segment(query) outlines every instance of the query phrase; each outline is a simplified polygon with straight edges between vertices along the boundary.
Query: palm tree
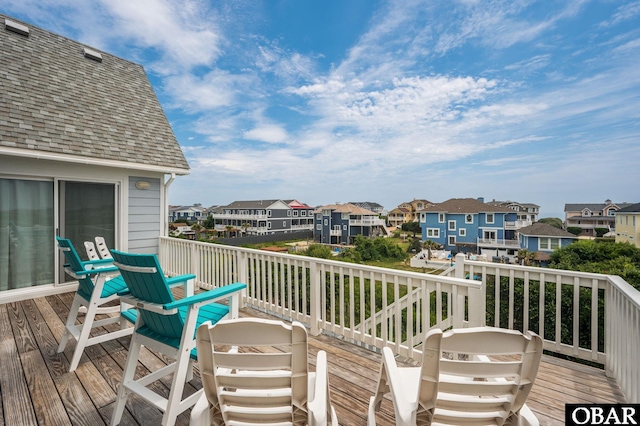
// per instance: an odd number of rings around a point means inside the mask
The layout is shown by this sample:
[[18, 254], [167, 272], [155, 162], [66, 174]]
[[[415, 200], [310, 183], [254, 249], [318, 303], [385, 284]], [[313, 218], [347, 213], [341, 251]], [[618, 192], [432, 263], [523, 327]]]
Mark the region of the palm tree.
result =
[[436, 242], [431, 240], [427, 240], [423, 242], [422, 246], [427, 249], [428, 257], [427, 261], [428, 260], [430, 260], [431, 256], [431, 250], [433, 249], [437, 249], [439, 246], [440, 245]]

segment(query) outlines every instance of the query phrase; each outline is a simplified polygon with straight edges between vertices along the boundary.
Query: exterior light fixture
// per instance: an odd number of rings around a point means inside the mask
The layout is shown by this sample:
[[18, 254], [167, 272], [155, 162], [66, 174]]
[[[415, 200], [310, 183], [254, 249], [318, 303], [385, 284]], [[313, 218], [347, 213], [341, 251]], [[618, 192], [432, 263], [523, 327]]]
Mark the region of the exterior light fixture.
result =
[[135, 187], [139, 190], [146, 190], [150, 189], [150, 182], [141, 180], [137, 181], [136, 180]]

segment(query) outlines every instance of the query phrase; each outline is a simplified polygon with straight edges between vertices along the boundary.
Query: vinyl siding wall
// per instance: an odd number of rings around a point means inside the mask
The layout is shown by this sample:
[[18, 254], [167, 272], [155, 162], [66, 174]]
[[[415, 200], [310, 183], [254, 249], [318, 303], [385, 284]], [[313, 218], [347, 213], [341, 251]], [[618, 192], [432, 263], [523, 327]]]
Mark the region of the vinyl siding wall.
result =
[[[158, 253], [159, 247], [159, 235], [161, 235], [161, 215], [162, 209], [160, 204], [161, 196], [161, 183], [159, 179], [143, 177], [129, 177], [129, 184], [128, 239], [128, 243], [129, 251], [135, 253]], [[150, 188], [145, 190], [137, 189], [135, 185], [137, 181], [145, 181], [150, 183]]]

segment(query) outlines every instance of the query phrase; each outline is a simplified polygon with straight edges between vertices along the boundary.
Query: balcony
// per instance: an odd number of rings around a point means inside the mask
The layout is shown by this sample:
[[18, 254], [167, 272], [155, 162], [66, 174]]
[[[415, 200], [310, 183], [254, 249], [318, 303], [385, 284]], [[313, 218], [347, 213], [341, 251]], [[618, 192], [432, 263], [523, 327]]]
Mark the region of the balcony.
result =
[[372, 218], [352, 219], [350, 219], [349, 222], [350, 226], [366, 226], [370, 227], [375, 226], [385, 226], [386, 222], [382, 219], [375, 217], [376, 218], [370, 217]]
[[533, 222], [530, 220], [517, 220], [515, 221], [505, 221], [505, 226], [503, 227], [507, 230], [517, 230], [522, 228], [528, 226], [532, 225]]
[[479, 238], [477, 240], [477, 246], [480, 247], [506, 248], [511, 248], [518, 249], [520, 248], [520, 244], [518, 240], [495, 239]]
[[[564, 424], [564, 403], [640, 403], [640, 294], [620, 277], [465, 260], [462, 255], [443, 276], [380, 268], [316, 258], [166, 238], [160, 238], [160, 260], [166, 274], [196, 273], [200, 288], [210, 288], [235, 281], [248, 283], [242, 316], [271, 316], [300, 321], [309, 328], [312, 366], [318, 350], [327, 350], [332, 398], [342, 425], [365, 424], [367, 400], [373, 393], [379, 367], [379, 349], [389, 345], [403, 363], [414, 364], [421, 358], [420, 344], [424, 335], [431, 327], [463, 327], [483, 324], [516, 329], [525, 324], [543, 337], [546, 350], [605, 365], [603, 370], [545, 355], [528, 404], [543, 424]], [[3, 408], [0, 412], [0, 424], [103, 424], [109, 420], [128, 345], [128, 337], [101, 344], [86, 351], [76, 372], [66, 373], [73, 344], [62, 354], [55, 353], [73, 295], [65, 294], [0, 305], [0, 355], [4, 367], [0, 373]], [[132, 401], [122, 424], [156, 424], [160, 413], [141, 401]], [[393, 425], [393, 408], [385, 399], [377, 421], [383, 425]], [[165, 361], [148, 350], [138, 368], [154, 368]], [[187, 392], [193, 392], [201, 386], [197, 372]], [[179, 417], [178, 424], [188, 424], [188, 412]], [[593, 315], [585, 320], [580, 315], [587, 307]], [[376, 305], [375, 294], [380, 286], [382, 300]], [[586, 326], [588, 340], [581, 337]], [[561, 330], [568, 330], [568, 336], [562, 337]], [[563, 300], [555, 304], [545, 303], [551, 300]]]
[[215, 219], [225, 219], [248, 220], [257, 220], [261, 219], [264, 220], [270, 217], [266, 214], [250, 214], [248, 213], [238, 214], [213, 213], [210, 215]]

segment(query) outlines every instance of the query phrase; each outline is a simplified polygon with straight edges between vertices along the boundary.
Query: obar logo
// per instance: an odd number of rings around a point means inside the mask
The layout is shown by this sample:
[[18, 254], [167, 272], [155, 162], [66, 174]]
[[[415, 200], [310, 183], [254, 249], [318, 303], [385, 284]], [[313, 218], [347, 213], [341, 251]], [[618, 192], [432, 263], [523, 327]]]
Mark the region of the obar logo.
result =
[[593, 425], [636, 425], [640, 424], [640, 404], [566, 404], [565, 409], [565, 425], [571, 426], [584, 425], [588, 426]]

